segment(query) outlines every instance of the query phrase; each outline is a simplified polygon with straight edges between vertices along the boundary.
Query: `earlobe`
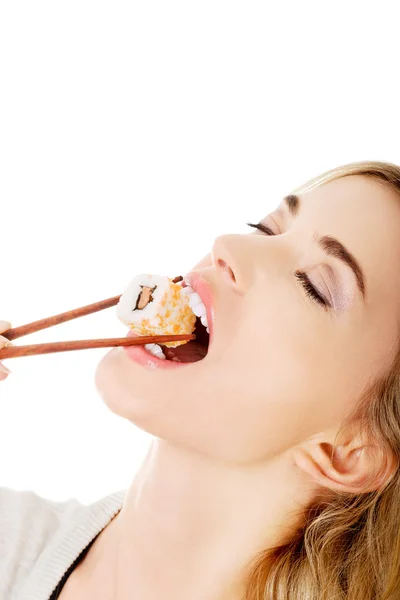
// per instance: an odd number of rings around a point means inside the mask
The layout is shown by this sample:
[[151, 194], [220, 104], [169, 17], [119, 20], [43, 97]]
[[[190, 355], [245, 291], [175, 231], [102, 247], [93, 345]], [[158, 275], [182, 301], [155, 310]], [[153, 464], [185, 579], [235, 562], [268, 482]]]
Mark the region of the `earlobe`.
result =
[[295, 447], [293, 457], [296, 465], [311, 476], [314, 481], [320, 486], [334, 491], [361, 494], [377, 490], [385, 484], [394, 472], [395, 468], [394, 458], [389, 456], [377, 445], [367, 445], [359, 440], [353, 439], [351, 443], [344, 444], [336, 447], [329, 443], [314, 440], [310, 440], [304, 445]]

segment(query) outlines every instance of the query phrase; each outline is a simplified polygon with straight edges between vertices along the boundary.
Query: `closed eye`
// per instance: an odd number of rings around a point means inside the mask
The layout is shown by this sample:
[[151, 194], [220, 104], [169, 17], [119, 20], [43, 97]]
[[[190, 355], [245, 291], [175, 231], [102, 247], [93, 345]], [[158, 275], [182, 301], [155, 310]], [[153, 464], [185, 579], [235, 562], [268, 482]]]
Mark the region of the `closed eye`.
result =
[[[318, 291], [312, 284], [309, 278], [305, 272], [299, 271], [295, 271], [294, 276], [300, 280], [302, 286], [308, 295], [315, 301], [326, 308], [331, 307], [331, 305]], [[276, 235], [269, 227], [261, 223], [247, 223], [247, 225], [260, 231], [261, 231], [267, 235], [273, 236]]]

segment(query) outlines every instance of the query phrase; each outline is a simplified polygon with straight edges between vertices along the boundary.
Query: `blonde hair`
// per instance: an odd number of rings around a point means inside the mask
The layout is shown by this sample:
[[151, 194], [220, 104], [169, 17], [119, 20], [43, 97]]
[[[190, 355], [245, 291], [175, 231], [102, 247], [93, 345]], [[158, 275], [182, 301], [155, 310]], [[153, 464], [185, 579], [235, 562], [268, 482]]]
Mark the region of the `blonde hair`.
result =
[[[336, 493], [331, 500], [317, 501], [305, 510], [305, 524], [287, 544], [262, 552], [249, 567], [247, 585], [244, 600], [391, 600], [400, 598], [400, 329], [397, 353], [387, 373], [366, 387], [352, 412], [342, 423], [340, 430], [356, 425], [382, 448], [393, 455], [396, 465], [395, 474], [378, 490], [357, 495], [342, 492]], [[363, 175], [389, 186], [400, 195], [400, 166], [384, 162], [358, 162], [342, 166], [326, 172], [297, 188], [291, 193], [303, 193], [337, 179], [352, 175]]]

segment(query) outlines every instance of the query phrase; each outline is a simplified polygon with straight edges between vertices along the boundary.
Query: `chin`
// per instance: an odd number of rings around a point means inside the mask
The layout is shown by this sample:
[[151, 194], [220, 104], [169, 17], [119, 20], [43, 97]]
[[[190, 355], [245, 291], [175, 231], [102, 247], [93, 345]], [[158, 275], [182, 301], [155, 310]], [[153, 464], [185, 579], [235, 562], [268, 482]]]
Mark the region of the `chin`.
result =
[[145, 414], [151, 410], [152, 403], [150, 398], [151, 392], [143, 382], [143, 374], [138, 373], [135, 379], [135, 373], [130, 372], [127, 368], [127, 359], [123, 352], [122, 348], [115, 348], [110, 351], [100, 360], [95, 373], [95, 385], [103, 401], [110, 410], [115, 414], [123, 418], [130, 420], [142, 428], [144, 422]]
[[[199, 376], [196, 372], [196, 363], [187, 368], [168, 371], [148, 369], [133, 363], [126, 355], [122, 348], [115, 348], [110, 351], [100, 360], [95, 373], [95, 385], [104, 403], [115, 414], [128, 420], [141, 429], [155, 436], [162, 437], [168, 436], [169, 427], [168, 423], [173, 415], [181, 415], [189, 410], [186, 391], [177, 394], [177, 390], [185, 390], [191, 381]], [[176, 419], [172, 418], [176, 427]]]

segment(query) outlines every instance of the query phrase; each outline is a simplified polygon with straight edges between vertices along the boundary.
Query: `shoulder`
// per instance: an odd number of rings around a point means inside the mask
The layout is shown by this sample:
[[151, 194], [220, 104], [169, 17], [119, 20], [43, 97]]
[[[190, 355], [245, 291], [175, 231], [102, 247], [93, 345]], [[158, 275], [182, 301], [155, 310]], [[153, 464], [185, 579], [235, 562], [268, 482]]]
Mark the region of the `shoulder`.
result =
[[74, 498], [61, 501], [56, 501], [44, 498], [32, 491], [20, 491], [0, 486], [0, 599], [48, 598], [63, 575], [79, 554], [89, 543], [109, 522], [122, 507], [126, 490], [115, 492], [93, 503], [87, 505]]
[[58, 530], [63, 520], [80, 510], [82, 504], [76, 499], [71, 499], [61, 502], [46, 499], [31, 491], [20, 491], [9, 488], [3, 487], [0, 490], [0, 598], [7, 598], [12, 597], [11, 592], [20, 582], [24, 581], [43, 550], [50, 543], [52, 538]]
[[8, 552], [17, 541], [16, 537], [19, 532], [25, 542], [29, 543], [31, 537], [35, 535], [35, 545], [39, 544], [41, 535], [47, 536], [52, 534], [66, 515], [71, 515], [82, 507], [82, 503], [74, 498], [59, 502], [44, 498], [29, 490], [20, 491], [4, 487], [0, 487], [0, 558], [6, 544]]

